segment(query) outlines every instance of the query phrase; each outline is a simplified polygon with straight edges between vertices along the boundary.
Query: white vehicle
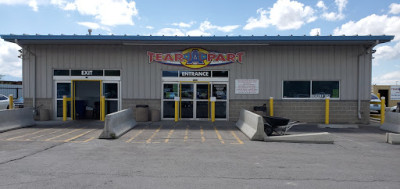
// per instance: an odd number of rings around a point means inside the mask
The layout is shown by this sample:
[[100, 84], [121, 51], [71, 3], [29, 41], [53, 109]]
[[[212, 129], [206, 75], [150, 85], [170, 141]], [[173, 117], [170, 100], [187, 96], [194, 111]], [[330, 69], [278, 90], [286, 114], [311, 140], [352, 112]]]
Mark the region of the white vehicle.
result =
[[7, 96], [0, 94], [0, 110], [7, 109], [8, 109], [9, 104], [9, 100]]

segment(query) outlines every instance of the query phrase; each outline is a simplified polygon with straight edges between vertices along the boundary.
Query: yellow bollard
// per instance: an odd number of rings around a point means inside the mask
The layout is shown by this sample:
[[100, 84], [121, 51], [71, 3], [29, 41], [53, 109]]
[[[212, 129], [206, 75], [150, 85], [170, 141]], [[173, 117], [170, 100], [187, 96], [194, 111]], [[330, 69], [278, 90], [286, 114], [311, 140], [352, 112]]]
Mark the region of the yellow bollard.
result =
[[101, 115], [100, 116], [100, 120], [103, 121], [105, 120], [105, 97], [103, 96], [101, 96], [100, 102], [100, 106], [101, 110], [100, 111]]
[[381, 100], [381, 105], [380, 120], [381, 118], [380, 124], [383, 124], [385, 120], [385, 97], [382, 97]]
[[329, 124], [329, 113], [330, 99], [328, 96], [325, 100], [325, 106], [326, 104], [325, 109], [325, 124]]
[[215, 122], [215, 101], [212, 101], [211, 104], [211, 121], [214, 122]]
[[175, 111], [174, 118], [175, 122], [178, 122], [179, 118], [179, 114], [180, 106], [179, 108], [180, 101], [180, 97], [174, 97], [175, 105]]
[[274, 116], [273, 105], [273, 97], [270, 97], [269, 106], [270, 104], [270, 116]]
[[377, 96], [380, 100], [381, 98], [380, 93], [377, 93]]
[[65, 94], [63, 97], [63, 121], [66, 121], [67, 119], [67, 97]]
[[13, 95], [9, 95], [9, 109], [13, 109], [14, 108]]

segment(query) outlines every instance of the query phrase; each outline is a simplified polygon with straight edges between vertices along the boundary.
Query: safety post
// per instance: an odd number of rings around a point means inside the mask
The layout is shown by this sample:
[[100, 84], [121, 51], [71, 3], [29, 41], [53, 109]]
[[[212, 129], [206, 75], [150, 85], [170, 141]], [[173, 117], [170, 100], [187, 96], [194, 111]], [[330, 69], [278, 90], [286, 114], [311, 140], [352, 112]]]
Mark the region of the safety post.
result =
[[105, 120], [105, 96], [101, 96], [100, 101], [100, 110], [101, 108], [100, 113], [100, 120], [103, 121]]
[[377, 93], [377, 96], [380, 100], [381, 98], [381, 97], [380, 93]]
[[325, 102], [325, 124], [329, 124], [329, 113], [330, 99], [329, 97], [326, 97]]
[[216, 97], [212, 97], [210, 98], [211, 104], [211, 121], [214, 122], [215, 122], [215, 105]]
[[274, 116], [273, 105], [273, 97], [270, 97], [269, 103], [270, 107], [270, 116]]
[[174, 97], [175, 105], [175, 115], [174, 113], [175, 122], [178, 122], [179, 118], [179, 105], [180, 97]]
[[383, 124], [385, 120], [385, 97], [382, 97], [381, 100], [381, 105], [380, 120], [380, 124]]
[[13, 99], [13, 95], [9, 95], [9, 109], [13, 109], [14, 105]]
[[63, 121], [66, 121], [67, 119], [67, 97], [65, 94], [63, 97]]

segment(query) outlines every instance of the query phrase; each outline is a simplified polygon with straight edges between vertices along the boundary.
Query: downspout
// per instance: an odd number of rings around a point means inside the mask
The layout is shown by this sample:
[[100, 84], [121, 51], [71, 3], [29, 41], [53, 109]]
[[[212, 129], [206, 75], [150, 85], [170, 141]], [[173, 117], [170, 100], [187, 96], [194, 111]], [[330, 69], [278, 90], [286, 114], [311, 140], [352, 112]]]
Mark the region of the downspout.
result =
[[358, 84], [357, 93], [358, 97], [357, 110], [358, 119], [361, 120], [361, 91], [360, 93], [361, 87], [361, 68], [360, 57], [370, 53], [372, 49], [373, 48], [377, 45], [379, 44], [379, 40], [376, 40], [375, 44], [374, 44], [368, 48], [364, 50], [361, 54], [358, 55], [357, 64], [358, 62]]
[[[36, 54], [29, 50], [29, 48], [25, 48], [21, 45], [18, 43], [18, 39], [15, 39], [15, 43], [19, 45], [23, 50], [23, 54], [25, 50], [33, 56], [34, 57], [33, 61], [34, 60], [32, 64], [33, 64], [34, 71], [33, 74], [34, 81], [33, 84], [33, 96], [32, 98], [33, 108], [36, 108]], [[23, 55], [22, 58], [23, 60]]]

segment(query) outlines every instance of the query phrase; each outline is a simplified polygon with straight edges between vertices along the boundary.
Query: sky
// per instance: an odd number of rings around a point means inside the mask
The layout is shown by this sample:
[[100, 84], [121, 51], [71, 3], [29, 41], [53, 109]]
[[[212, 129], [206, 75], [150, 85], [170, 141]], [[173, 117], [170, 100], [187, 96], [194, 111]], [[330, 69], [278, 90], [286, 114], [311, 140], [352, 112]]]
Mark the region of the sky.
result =
[[[396, 35], [393, 41], [376, 46], [372, 67], [372, 84], [380, 84], [395, 85], [397, 81], [400, 85], [400, 1], [390, 0], [252, 0], [204, 0], [198, 1], [184, 0], [64, 0], [0, 0], [0, 34], [51, 34], [55, 35], [66, 34], [86, 35], [89, 28], [93, 30], [92, 34], [113, 35], [152, 35], [205, 36], [214, 35], [218, 36], [275, 35], [371, 35]], [[0, 75], [4, 75], [3, 80], [22, 80], [22, 61], [18, 57], [20, 47], [12, 43], [5, 42], [0, 39]]]

